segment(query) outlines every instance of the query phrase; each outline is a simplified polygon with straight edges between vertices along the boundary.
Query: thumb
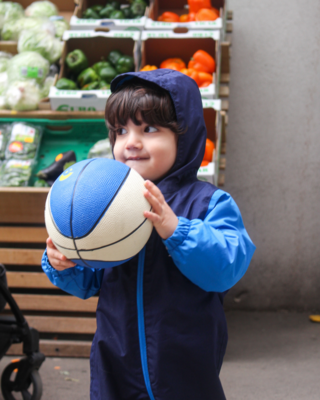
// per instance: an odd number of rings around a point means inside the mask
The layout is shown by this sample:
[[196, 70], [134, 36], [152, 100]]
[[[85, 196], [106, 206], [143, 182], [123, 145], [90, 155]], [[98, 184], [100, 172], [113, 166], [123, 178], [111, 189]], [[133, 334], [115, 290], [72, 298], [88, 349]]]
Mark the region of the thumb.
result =
[[56, 248], [51, 238], [49, 236], [46, 241], [46, 243], [49, 248], [56, 249]]

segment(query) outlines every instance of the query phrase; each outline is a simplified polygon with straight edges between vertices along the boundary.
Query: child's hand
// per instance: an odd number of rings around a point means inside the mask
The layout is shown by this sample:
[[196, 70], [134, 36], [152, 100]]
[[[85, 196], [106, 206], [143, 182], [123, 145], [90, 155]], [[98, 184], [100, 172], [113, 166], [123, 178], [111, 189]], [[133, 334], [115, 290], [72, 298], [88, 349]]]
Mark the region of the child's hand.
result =
[[74, 267], [76, 264], [71, 261], [65, 257], [62, 253], [59, 252], [53, 243], [51, 238], [50, 237], [46, 240], [47, 246], [47, 252], [48, 258], [50, 263], [53, 268], [59, 271], [61, 271], [68, 268]]
[[158, 233], [163, 240], [168, 239], [174, 232], [178, 224], [178, 218], [166, 202], [163, 195], [159, 189], [151, 181], [147, 180], [144, 184], [147, 190], [144, 193], [145, 198], [147, 199], [152, 207], [152, 211], [145, 211], [144, 216], [150, 220], [153, 224]]

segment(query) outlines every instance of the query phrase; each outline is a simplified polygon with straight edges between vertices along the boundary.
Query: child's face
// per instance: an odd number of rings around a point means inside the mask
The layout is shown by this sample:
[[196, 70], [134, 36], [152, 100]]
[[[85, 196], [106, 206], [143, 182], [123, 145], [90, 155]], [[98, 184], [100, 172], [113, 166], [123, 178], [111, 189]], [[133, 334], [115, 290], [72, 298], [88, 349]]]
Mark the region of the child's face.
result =
[[177, 136], [174, 132], [167, 128], [157, 126], [157, 127], [148, 125], [144, 122], [139, 126], [135, 125], [132, 120], [129, 119], [126, 125], [118, 129], [113, 151], [116, 160], [124, 163], [138, 172], [144, 179], [148, 179], [154, 181], [164, 176], [171, 168], [175, 161], [177, 153]]

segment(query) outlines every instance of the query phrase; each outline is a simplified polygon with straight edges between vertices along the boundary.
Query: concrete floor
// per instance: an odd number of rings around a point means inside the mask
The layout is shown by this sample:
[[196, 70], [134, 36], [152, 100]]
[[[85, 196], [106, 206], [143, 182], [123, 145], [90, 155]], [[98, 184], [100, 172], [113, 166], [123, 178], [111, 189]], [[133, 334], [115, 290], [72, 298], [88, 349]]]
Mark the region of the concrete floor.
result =
[[[320, 324], [309, 323], [308, 314], [280, 312], [235, 312], [227, 312], [227, 317], [229, 329], [229, 343], [221, 373], [221, 380], [228, 400], [320, 400]], [[88, 400], [90, 379], [89, 360], [82, 359], [47, 358], [40, 370], [44, 388], [42, 400]], [[0, 363], [0, 374], [10, 361], [12, 357], [4, 357]], [[0, 400], [3, 399], [0, 393]]]

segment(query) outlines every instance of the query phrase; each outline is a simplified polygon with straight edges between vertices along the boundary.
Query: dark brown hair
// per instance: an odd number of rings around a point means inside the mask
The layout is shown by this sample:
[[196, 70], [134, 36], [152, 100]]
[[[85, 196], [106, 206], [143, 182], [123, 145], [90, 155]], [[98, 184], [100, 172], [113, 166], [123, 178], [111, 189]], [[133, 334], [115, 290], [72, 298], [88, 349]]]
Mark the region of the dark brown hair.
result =
[[[169, 93], [157, 85], [150, 82], [132, 79], [127, 85], [123, 85], [112, 94], [108, 99], [105, 110], [105, 117], [109, 132], [109, 136], [110, 142], [113, 148], [116, 138], [116, 130], [120, 127], [126, 125], [128, 120], [131, 119], [135, 125], [141, 125], [143, 122], [152, 126], [160, 126], [168, 128], [177, 134], [184, 133], [177, 121], [174, 105]], [[138, 119], [140, 115], [142, 120]]]

